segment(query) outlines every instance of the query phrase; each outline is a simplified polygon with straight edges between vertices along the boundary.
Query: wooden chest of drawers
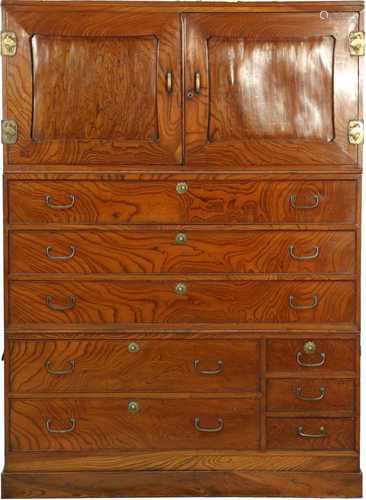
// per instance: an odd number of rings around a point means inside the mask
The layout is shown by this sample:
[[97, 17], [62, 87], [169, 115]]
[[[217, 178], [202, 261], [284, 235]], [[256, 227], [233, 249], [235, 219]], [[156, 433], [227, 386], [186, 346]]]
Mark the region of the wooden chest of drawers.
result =
[[4, 149], [6, 442], [2, 497], [250, 496], [357, 497], [363, 493], [359, 457], [360, 216], [363, 125], [361, 103], [363, 36], [363, 3], [357, 2], [222, 3], [31, 0], [4, 0], [3, 9], [2, 56], [5, 100], [2, 127]]

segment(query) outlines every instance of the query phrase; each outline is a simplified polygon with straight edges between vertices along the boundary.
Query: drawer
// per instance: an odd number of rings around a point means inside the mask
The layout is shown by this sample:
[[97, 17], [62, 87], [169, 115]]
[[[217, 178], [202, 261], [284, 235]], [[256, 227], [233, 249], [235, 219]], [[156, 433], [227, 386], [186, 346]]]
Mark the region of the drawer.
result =
[[272, 411], [297, 411], [301, 410], [314, 411], [353, 411], [354, 405], [354, 384], [353, 380], [331, 379], [321, 379], [293, 379], [289, 380], [277, 379], [271, 379], [267, 381], [267, 410]]
[[354, 447], [354, 420], [351, 418], [266, 418], [267, 448], [270, 449], [293, 450], [352, 450]]
[[217, 449], [256, 450], [259, 444], [259, 420], [258, 401], [247, 399], [190, 399], [188, 403], [186, 399], [136, 399], [132, 395], [130, 399], [118, 398], [88, 399], [20, 399], [11, 401], [10, 418], [10, 447], [12, 451], [33, 451], [48, 450], [71, 451], [115, 449], [130, 451], [136, 450]]
[[30, 341], [17, 340], [9, 342], [10, 360], [10, 391], [15, 393], [70, 392], [123, 392], [127, 391], [166, 392], [232, 392], [257, 391], [259, 382], [259, 346], [257, 341], [181, 340], [69, 340]]
[[29, 223], [42, 224], [53, 223], [96, 224], [125, 224], [236, 223], [318, 223], [355, 223], [356, 181], [280, 181], [220, 182], [199, 180], [187, 182], [183, 184], [169, 181], [142, 181], [138, 182], [122, 181], [9, 181], [9, 219], [11, 224], [25, 224]]
[[185, 273], [202, 273], [221, 272], [246, 273], [354, 273], [355, 240], [353, 232], [331, 231], [251, 231], [227, 230], [223, 231], [205, 230], [163, 231], [158, 230], [98, 231], [46, 231], [16, 231], [10, 233], [10, 273]]
[[57, 282], [13, 282], [10, 286], [10, 325], [31, 324], [72, 324], [185, 323], [283, 323], [338, 323], [352, 323], [354, 319], [354, 283], [343, 281], [323, 282], [317, 281], [193, 281], [182, 283], [170, 281], [125, 281], [104, 282], [79, 281]]
[[330, 340], [320, 338], [311, 337], [303, 339], [270, 339], [266, 341], [267, 349], [267, 372], [292, 372], [300, 374], [309, 374], [322, 376], [325, 371], [334, 373], [342, 371], [354, 372], [356, 368], [356, 358], [357, 354], [356, 343], [353, 339], [347, 340], [334, 338]]

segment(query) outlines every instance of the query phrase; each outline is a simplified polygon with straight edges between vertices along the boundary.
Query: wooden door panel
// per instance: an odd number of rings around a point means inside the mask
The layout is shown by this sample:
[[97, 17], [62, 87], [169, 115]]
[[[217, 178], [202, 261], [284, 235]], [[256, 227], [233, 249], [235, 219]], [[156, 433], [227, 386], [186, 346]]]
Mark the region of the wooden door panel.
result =
[[[348, 143], [348, 121], [358, 118], [358, 59], [350, 55], [348, 48], [349, 32], [358, 30], [358, 13], [330, 13], [326, 21], [320, 18], [319, 13], [195, 14], [187, 15], [186, 88], [186, 142], [187, 162], [192, 165], [228, 166], [242, 169], [246, 167], [288, 167], [354, 165], [357, 161], [358, 147]], [[200, 88], [198, 93], [195, 86], [196, 74], [200, 75]]]
[[[5, 116], [16, 120], [18, 125], [18, 142], [7, 148], [9, 164], [87, 164], [125, 165], [132, 164], [174, 164], [182, 162], [181, 133], [181, 94], [180, 75], [181, 61], [180, 24], [178, 15], [166, 13], [156, 16], [126, 12], [117, 9], [113, 14], [97, 9], [87, 14], [72, 8], [61, 16], [56, 6], [53, 10], [41, 11], [7, 9], [6, 28], [16, 33], [18, 42], [17, 54], [6, 63], [7, 93]], [[172, 91], [167, 91], [167, 73], [172, 72], [173, 82]]]
[[14, 393], [95, 392], [109, 393], [118, 392], [188, 392], [193, 393], [216, 392], [256, 392], [259, 388], [259, 345], [258, 341], [193, 340], [107, 340], [94, 340], [11, 341], [10, 346], [10, 391]]
[[148, 324], [154, 323], [171, 324], [176, 323], [207, 324], [239, 323], [272, 324], [322, 324], [355, 325], [355, 298], [354, 283], [347, 281], [322, 282], [318, 281], [195, 281], [185, 282], [186, 290], [177, 290], [177, 285], [183, 285], [174, 281], [132, 281], [115, 282], [66, 281], [62, 282], [13, 282], [10, 287], [10, 325], [36, 324], [40, 326], [67, 324]]
[[[258, 401], [249, 399], [200, 399], [190, 398], [188, 405], [186, 399], [151, 399], [139, 398], [132, 394], [130, 399], [118, 398], [88, 399], [25, 399], [12, 401], [10, 415], [10, 448], [14, 451], [35, 451], [48, 450], [71, 451], [112, 449], [127, 450], [221, 449], [259, 449], [259, 424]], [[139, 409], [136, 413], [127, 411], [130, 401], [138, 402]], [[220, 428], [217, 432], [202, 432], [195, 427], [195, 418], [199, 428]], [[47, 422], [51, 430], [75, 429], [68, 433], [48, 432]], [[70, 420], [74, 418], [74, 426]]]

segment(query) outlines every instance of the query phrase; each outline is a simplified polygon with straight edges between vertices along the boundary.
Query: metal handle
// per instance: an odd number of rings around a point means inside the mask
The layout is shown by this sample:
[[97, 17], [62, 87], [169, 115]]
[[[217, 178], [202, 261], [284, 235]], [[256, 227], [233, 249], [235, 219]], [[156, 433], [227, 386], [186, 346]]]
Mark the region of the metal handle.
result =
[[172, 70], [168, 70], [166, 74], [166, 89], [168, 94], [171, 95], [173, 92], [173, 72]]
[[64, 311], [69, 310], [74, 308], [76, 303], [76, 297], [73, 295], [68, 296], [68, 303], [64, 305], [53, 304], [53, 297], [47, 294], [46, 299], [46, 303], [48, 307], [52, 310], [57, 311]]
[[47, 246], [46, 251], [46, 255], [50, 260], [61, 261], [66, 261], [71, 259], [75, 256], [76, 252], [76, 248], [73, 246], [69, 246], [69, 250], [70, 250], [69, 254], [65, 256], [55, 256], [51, 255], [52, 250], [53, 252], [53, 247], [51, 246]]
[[312, 260], [316, 259], [319, 255], [320, 254], [320, 250], [319, 246], [316, 246], [312, 247], [313, 254], [304, 256], [299, 256], [295, 254], [295, 246], [291, 245], [288, 248], [289, 254], [293, 259], [301, 261]]
[[292, 295], [289, 296], [289, 307], [295, 310], [307, 310], [316, 308], [319, 302], [318, 295], [313, 293], [312, 298], [312, 303], [307, 305], [296, 304], [295, 301], [295, 297]]
[[325, 396], [326, 394], [326, 390], [324, 387], [320, 387], [319, 392], [320, 393], [319, 396], [303, 396], [303, 391], [301, 387], [296, 387], [295, 394], [298, 399], [305, 401], [318, 401], [322, 400]]
[[299, 205], [296, 203], [297, 199], [297, 195], [295, 194], [291, 194], [290, 199], [290, 203], [292, 208], [295, 209], [314, 209], [318, 207], [319, 207], [320, 201], [320, 195], [318, 194], [313, 194], [313, 200], [314, 200], [313, 204], [307, 205]]
[[194, 90], [196, 95], [199, 95], [201, 90], [201, 76], [199, 71], [196, 71], [194, 75]]
[[304, 428], [301, 426], [297, 428], [297, 432], [298, 436], [306, 438], [323, 438], [327, 436], [327, 434], [324, 426], [321, 426], [319, 429], [319, 434], [312, 434], [306, 433], [304, 432]]
[[307, 363], [303, 361], [302, 356], [303, 358], [303, 354], [302, 352], [298, 352], [296, 358], [299, 365], [299, 366], [309, 368], [321, 367], [322, 366], [325, 364], [326, 356], [324, 352], [320, 353], [321, 362], [311, 363]]
[[195, 429], [200, 432], [204, 432], [213, 433], [222, 431], [224, 427], [224, 421], [222, 418], [218, 418], [218, 427], [208, 428], [201, 427], [200, 422], [200, 417], [195, 417], [194, 422]]
[[57, 370], [53, 368], [50, 360], [49, 360], [45, 363], [45, 367], [48, 373], [54, 375], [64, 375], [69, 374], [73, 372], [75, 368], [75, 360], [69, 360], [67, 363], [69, 364], [69, 368], [62, 370]]
[[76, 198], [73, 194], [67, 196], [70, 200], [70, 202], [71, 203], [62, 205], [56, 204], [54, 204], [50, 195], [45, 196], [45, 202], [48, 207], [48, 208], [55, 209], [63, 210], [65, 209], [69, 209], [73, 208], [75, 204]]
[[222, 360], [218, 360], [217, 362], [218, 368], [214, 370], [198, 370], [199, 365], [201, 360], [195, 359], [193, 363], [194, 367], [194, 369], [198, 371], [200, 374], [209, 375], [217, 375], [223, 372], [224, 370], [224, 363]]
[[76, 426], [76, 421], [74, 418], [70, 418], [69, 421], [71, 425], [68, 428], [64, 429], [52, 429], [52, 427], [51, 427], [53, 419], [49, 418], [48, 420], [47, 418], [46, 425], [47, 431], [50, 433], [61, 433], [59, 434], [69, 433], [74, 431]]

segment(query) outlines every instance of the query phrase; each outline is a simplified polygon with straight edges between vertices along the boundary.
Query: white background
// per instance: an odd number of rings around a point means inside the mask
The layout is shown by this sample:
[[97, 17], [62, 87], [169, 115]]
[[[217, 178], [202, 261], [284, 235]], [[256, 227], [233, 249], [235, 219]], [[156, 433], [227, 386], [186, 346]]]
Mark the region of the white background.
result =
[[[366, 333], [366, 314], [362, 314], [361, 323], [361, 341], [362, 351], [364, 354], [361, 358], [361, 448], [361, 469], [364, 468], [366, 454], [366, 450], [363, 446], [364, 441], [363, 436], [363, 432], [365, 427], [366, 417], [366, 386], [363, 382], [363, 376], [365, 367], [366, 349], [366, 341], [365, 337]], [[3, 469], [4, 462], [3, 458], [4, 442], [4, 413], [3, 409], [4, 395], [4, 379], [3, 368], [0, 368], [0, 382], [2, 390], [2, 396], [0, 399], [0, 445], [0, 470]], [[361, 311], [365, 312], [366, 296], [366, 275], [365, 271], [366, 257], [366, 251], [363, 251], [362, 254], [362, 276]], [[363, 182], [363, 189], [362, 218], [363, 222], [362, 227], [363, 233], [365, 233], [366, 223], [366, 173]], [[3, 322], [3, 311], [4, 307], [3, 294], [0, 292], [0, 325], [4, 333]], [[2, 248], [3, 240], [2, 224], [3, 218], [0, 216], [0, 249]], [[3, 259], [1, 256], [0, 261], [0, 275], [3, 279]], [[1, 188], [0, 193], [0, 207], [3, 207], [3, 194]], [[0, 348], [0, 357], [3, 350], [3, 336], [2, 334]], [[2, 102], [2, 87], [0, 84], [0, 102]], [[0, 143], [0, 158], [2, 158], [2, 147]], [[0, 278], [0, 287], [2, 288], [3, 280]], [[364, 249], [364, 238], [362, 238], [362, 248]], [[1, 73], [1, 55], [0, 57], [0, 75]], [[364, 156], [366, 157], [366, 145]], [[365, 64], [366, 55], [363, 59]], [[216, 2], [221, 0], [212, 0]], [[205, 497], [201, 500], [207, 500]], [[366, 95], [365, 88], [364, 95]], [[366, 101], [365, 106], [366, 109]]]

